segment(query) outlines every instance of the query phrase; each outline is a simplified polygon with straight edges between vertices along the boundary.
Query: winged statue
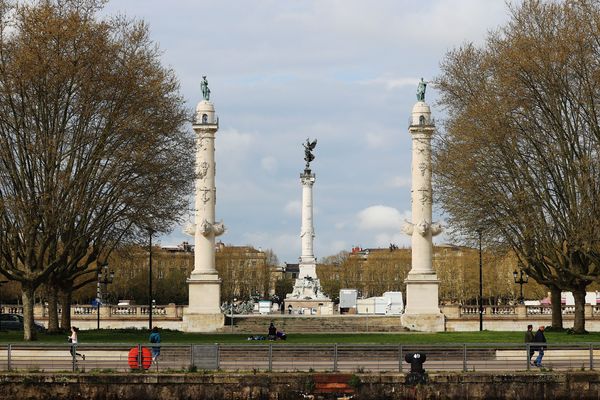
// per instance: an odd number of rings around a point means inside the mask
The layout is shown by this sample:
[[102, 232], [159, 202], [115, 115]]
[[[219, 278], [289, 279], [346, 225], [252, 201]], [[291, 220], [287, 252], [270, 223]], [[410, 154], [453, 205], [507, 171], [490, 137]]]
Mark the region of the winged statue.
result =
[[312, 153], [315, 148], [317, 144], [317, 139], [311, 142], [309, 138], [307, 138], [305, 143], [303, 143], [303, 144], [305, 151], [305, 155], [304, 159], [306, 162], [306, 169], [309, 170], [310, 168], [310, 162], [312, 162], [315, 158], [314, 154]]

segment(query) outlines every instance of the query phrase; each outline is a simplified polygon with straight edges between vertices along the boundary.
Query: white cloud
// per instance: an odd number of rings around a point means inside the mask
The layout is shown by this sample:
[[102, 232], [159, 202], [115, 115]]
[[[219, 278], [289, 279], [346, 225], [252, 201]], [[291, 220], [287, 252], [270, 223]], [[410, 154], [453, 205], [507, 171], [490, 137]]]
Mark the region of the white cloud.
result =
[[359, 228], [365, 230], [383, 230], [387, 231], [392, 230], [400, 230], [403, 223], [404, 216], [396, 208], [380, 205], [376, 205], [367, 208], [361, 211], [357, 214], [357, 223]]

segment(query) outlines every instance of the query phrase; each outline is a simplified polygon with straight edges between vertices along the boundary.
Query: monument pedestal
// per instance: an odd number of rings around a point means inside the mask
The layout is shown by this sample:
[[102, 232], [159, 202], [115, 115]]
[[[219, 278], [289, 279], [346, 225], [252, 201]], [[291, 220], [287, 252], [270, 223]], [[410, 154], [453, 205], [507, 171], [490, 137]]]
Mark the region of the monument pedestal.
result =
[[[300, 269], [300, 273], [305, 278], [297, 278], [292, 293], [288, 294], [285, 300], [286, 307], [291, 306], [296, 313], [301, 309], [315, 309], [316, 315], [333, 315], [333, 301], [324, 294], [321, 287], [319, 279], [316, 278], [315, 265], [312, 265], [312, 275], [307, 273], [304, 266], [301, 264]], [[312, 313], [307, 314], [311, 315]]]
[[[315, 311], [315, 315], [333, 315], [333, 301], [327, 298], [321, 300], [317, 299], [295, 299], [285, 298], [285, 308], [289, 307], [291, 305], [294, 312], [299, 312], [299, 310], [305, 310], [305, 313], [304, 315], [314, 315], [311, 313], [306, 311], [314, 309]], [[288, 313], [287, 308], [284, 312]]]
[[189, 289], [189, 306], [184, 311], [182, 329], [187, 332], [214, 332], [224, 326], [224, 316], [220, 308], [219, 300], [220, 296], [221, 281], [217, 274], [192, 274], [187, 281]]
[[438, 300], [438, 293], [439, 281], [435, 273], [431, 274], [426, 273], [422, 274], [417, 273], [413, 274], [409, 273], [406, 281], [406, 307], [404, 313], [401, 318], [402, 325], [411, 330], [427, 332], [441, 332], [445, 330], [445, 318], [439, 307]]

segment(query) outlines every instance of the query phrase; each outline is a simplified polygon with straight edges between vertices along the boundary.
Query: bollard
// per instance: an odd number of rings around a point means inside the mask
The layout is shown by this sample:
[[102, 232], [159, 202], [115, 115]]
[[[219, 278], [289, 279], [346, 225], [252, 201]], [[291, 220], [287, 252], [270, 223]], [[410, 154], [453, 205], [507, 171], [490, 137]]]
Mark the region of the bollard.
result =
[[423, 384], [427, 383], [427, 378], [426, 373], [423, 367], [423, 364], [426, 360], [426, 353], [408, 353], [405, 357], [405, 361], [411, 365], [411, 370], [407, 375], [405, 381], [406, 385], [412, 385]]

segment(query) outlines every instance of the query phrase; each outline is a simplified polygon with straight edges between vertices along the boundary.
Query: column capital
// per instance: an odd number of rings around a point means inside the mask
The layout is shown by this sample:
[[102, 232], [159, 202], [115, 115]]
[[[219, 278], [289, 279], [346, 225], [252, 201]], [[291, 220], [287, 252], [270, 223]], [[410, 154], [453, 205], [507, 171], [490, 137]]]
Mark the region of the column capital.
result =
[[306, 174], [307, 173], [302, 173], [301, 175], [300, 173], [301, 183], [304, 185], [310, 185], [312, 186], [316, 180], [316, 177], [314, 173]]

